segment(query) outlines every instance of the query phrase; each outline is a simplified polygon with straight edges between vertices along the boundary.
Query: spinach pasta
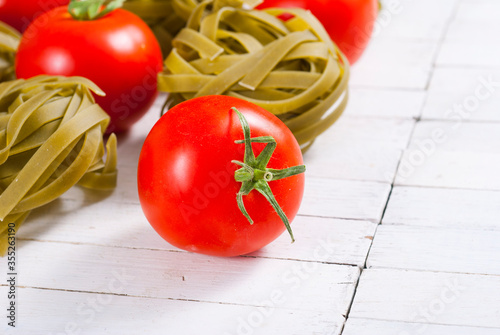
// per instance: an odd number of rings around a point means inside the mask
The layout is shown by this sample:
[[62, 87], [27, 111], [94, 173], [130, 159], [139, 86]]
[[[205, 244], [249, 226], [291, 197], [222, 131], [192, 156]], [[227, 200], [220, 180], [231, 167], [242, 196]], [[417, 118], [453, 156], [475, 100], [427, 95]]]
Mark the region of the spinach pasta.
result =
[[[91, 91], [100, 94], [104, 93], [94, 84], [85, 78], [74, 77], [37, 76], [27, 80], [22, 79], [0, 83], [0, 253], [5, 252], [7, 245], [6, 233], [9, 223], [15, 223], [17, 228], [26, 218], [31, 210], [48, 203], [61, 195], [75, 184], [94, 189], [111, 189], [115, 187], [117, 175], [116, 164], [116, 137], [112, 134], [104, 148], [103, 137], [110, 118], [94, 101]], [[102, 158], [107, 151], [106, 161]]]
[[15, 78], [14, 67], [14, 62], [15, 54], [19, 44], [20, 38], [20, 34], [12, 28], [4, 23], [0, 22], [0, 82], [13, 79]]
[[242, 1], [219, 0], [202, 2], [193, 9], [185, 26], [172, 41], [173, 48], [165, 61], [165, 69], [159, 76], [159, 90], [169, 93], [167, 105], [171, 106], [188, 99], [200, 96], [221, 94], [242, 98], [258, 105], [278, 116], [291, 129], [304, 151], [308, 149], [316, 137], [334, 123], [342, 113], [347, 103], [348, 91], [349, 66], [345, 57], [331, 40], [321, 24], [310, 12], [299, 9], [270, 9], [262, 10], [246, 9]]

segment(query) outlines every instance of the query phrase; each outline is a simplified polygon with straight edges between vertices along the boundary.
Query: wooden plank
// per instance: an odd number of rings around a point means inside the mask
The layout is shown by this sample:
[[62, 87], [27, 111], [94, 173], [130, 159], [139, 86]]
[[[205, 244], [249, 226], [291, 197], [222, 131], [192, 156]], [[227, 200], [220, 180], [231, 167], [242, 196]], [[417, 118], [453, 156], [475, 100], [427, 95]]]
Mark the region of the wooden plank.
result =
[[[360, 270], [354, 266], [248, 257], [219, 258], [189, 253], [96, 246], [92, 245], [27, 241], [18, 241], [17, 254], [19, 261], [17, 265], [18, 285], [25, 287], [104, 293], [124, 294], [130, 296], [182, 300], [192, 300], [216, 303], [247, 305], [256, 305], [268, 299], [274, 291], [280, 290], [283, 300], [286, 300], [286, 308], [301, 311], [305, 310], [318, 312], [326, 310], [334, 314], [345, 314], [351, 301]], [[119, 280], [126, 282], [122, 290], [107, 290], [107, 284]], [[1, 268], [6, 268], [6, 258], [0, 262]]]
[[356, 65], [351, 74], [350, 85], [357, 88], [365, 88], [369, 87], [374, 88], [404, 89], [421, 90], [425, 89], [431, 74], [433, 59], [437, 49], [437, 42], [430, 40], [416, 40], [389, 38], [384, 38], [370, 44], [361, 59]]
[[[488, 153], [496, 154], [500, 153], [500, 123], [488, 123], [466, 122], [459, 124], [453, 122], [437, 121], [420, 121], [415, 127], [409, 147], [409, 150], [413, 150], [426, 147], [430, 151], [434, 146], [440, 150], [463, 152]], [[437, 142], [432, 140], [436, 133], [443, 134], [442, 138]]]
[[402, 151], [407, 145], [414, 124], [414, 120], [381, 119], [353, 117], [344, 117], [333, 127], [319, 137], [314, 144], [304, 156], [305, 163], [307, 167], [306, 176], [342, 179], [389, 182], [393, 180]]
[[382, 90], [365, 88], [354, 88], [349, 89], [349, 102], [345, 112], [346, 116], [386, 118], [395, 118], [414, 119], [420, 116], [424, 104], [425, 96], [425, 91], [415, 91], [386, 89]]
[[367, 261], [367, 268], [389, 268], [436, 271], [483, 274], [500, 275], [500, 263], [499, 259], [500, 249], [500, 231], [488, 231], [464, 229], [449, 229], [408, 226], [391, 226], [381, 225], [377, 230]]
[[444, 40], [436, 61], [436, 64], [440, 66], [454, 66], [465, 67], [469, 66], [482, 67], [489, 67], [497, 69], [500, 68], [500, 46], [497, 44], [481, 41], [457, 42]]
[[500, 4], [495, 0], [464, 0], [459, 3], [454, 21], [450, 25], [446, 35], [446, 41], [466, 42], [467, 43], [471, 41], [483, 43], [497, 44], [500, 40], [500, 35], [485, 33], [486, 32], [500, 31], [500, 23], [498, 20], [498, 14], [500, 11]]
[[499, 303], [500, 299], [500, 276], [463, 274], [401, 270], [383, 269], [368, 269], [363, 271], [349, 316], [355, 318], [365, 318], [395, 321], [448, 325], [480, 327], [500, 328], [500, 307]]
[[343, 220], [326, 218], [306, 217], [298, 216], [292, 225], [296, 241], [291, 245], [289, 236], [286, 233], [281, 235], [276, 241], [256, 252], [250, 254], [250, 256], [261, 257], [302, 260], [354, 265], [363, 267], [377, 227], [377, 223], [355, 220]]
[[[7, 335], [27, 334], [36, 335], [84, 334], [125, 335], [148, 334], [153, 335], [176, 334], [194, 334], [221, 335], [254, 334], [270, 335], [279, 334], [301, 335], [306, 334], [326, 334], [339, 335], [345, 318], [340, 313], [325, 310], [321, 311], [299, 311], [287, 308], [278, 291], [268, 297], [270, 300], [259, 306], [210, 303], [203, 302], [137, 297], [122, 295], [85, 293], [26, 288], [17, 288], [18, 292], [16, 328], [7, 327], [5, 319], [0, 325], [0, 333]], [[3, 285], [0, 289], [3, 298], [7, 294]], [[107, 282], [105, 288], [116, 285], [111, 282]], [[117, 283], [118, 288], [124, 287]]]
[[499, 230], [498, 219], [500, 215], [500, 192], [494, 191], [486, 191], [464, 190], [429, 188], [395, 186], [393, 190], [383, 220], [383, 225], [396, 225], [400, 224], [427, 227], [435, 227], [466, 228], [484, 230]]
[[[470, 6], [464, 3], [461, 3], [455, 20], [450, 25], [446, 35], [446, 41], [465, 42], [473, 40], [482, 43], [498, 43], [500, 40], [500, 36], [493, 34], [484, 34], [484, 32], [489, 30], [494, 31], [500, 31], [500, 22], [498, 22], [498, 17], [486, 17], [482, 11], [480, 19], [475, 17], [478, 13], [473, 10], [479, 7], [474, 5]], [[491, 6], [492, 10], [491, 14], [497, 14], [500, 10], [500, 6], [496, 5], [497, 6]]]
[[446, 150], [435, 149], [431, 154], [426, 154], [421, 148], [417, 148], [405, 151], [396, 176], [395, 184], [400, 185], [423, 186], [431, 187], [454, 188], [476, 189], [483, 190], [500, 190], [500, 178], [498, 178], [498, 171], [500, 171], [500, 153], [496, 154], [486, 153], [446, 151]]
[[498, 17], [498, 13], [500, 10], [500, 4], [495, 0], [462, 0], [456, 14], [456, 19], [462, 22], [467, 21], [481, 22], [485, 22], [493, 23], [497, 22]]
[[303, 201], [299, 213], [303, 215], [314, 216], [365, 220], [373, 222], [379, 222], [387, 201], [391, 187], [390, 184], [369, 182], [327, 179], [313, 178], [306, 178], [306, 186]]
[[450, 121], [455, 125], [464, 123], [468, 121], [500, 121], [500, 113], [498, 113], [498, 106], [500, 103], [500, 71], [491, 69], [463, 68], [441, 68], [437, 67], [434, 72], [430, 83], [426, 102], [422, 114], [422, 119], [440, 119]]
[[[415, 124], [415, 120], [395, 119], [384, 119], [365, 117], [351, 117], [347, 116], [341, 118], [334, 126], [320, 136], [317, 140], [327, 141], [331, 147], [336, 146], [343, 146], [356, 145], [385, 147], [403, 149], [407, 147], [410, 136]], [[316, 142], [311, 148], [311, 150], [316, 146]]]
[[[437, 2], [432, 0], [408, 1], [399, 1], [383, 0], [381, 10], [378, 15], [374, 32], [375, 38], [394, 38], [410, 40], [414, 39], [437, 40], [443, 33], [446, 27], [446, 23], [453, 14], [453, 10], [457, 1], [455, 0], [444, 0]], [[428, 11], [431, 6], [433, 11]]]
[[[47, 241], [77, 243], [133, 248], [177, 251], [181, 251], [165, 241], [154, 231], [145, 218], [139, 205], [119, 204], [113, 204], [113, 212], [105, 209], [111, 205], [103, 203], [90, 204], [83, 206], [77, 202], [65, 199], [36, 210], [31, 215], [29, 220], [19, 231], [18, 238], [41, 241]], [[291, 245], [289, 236], [285, 233], [270, 245], [251, 255], [255, 257], [259, 257], [304, 260], [364, 266], [369, 247], [377, 225], [366, 221], [357, 221], [299, 216], [291, 223], [297, 241]], [[327, 248], [330, 252], [315, 251], [319, 248]]]
[[344, 335], [411, 335], [415, 334], [430, 335], [442, 335], [446, 334], [461, 335], [468, 335], [472, 334], [477, 335], [498, 335], [500, 332], [500, 328], [467, 327], [463, 326], [431, 325], [433, 324], [388, 321], [367, 319], [352, 318], [350, 317], [347, 321], [344, 329], [342, 333]]
[[306, 175], [310, 177], [329, 178], [347, 180], [369, 181], [391, 183], [394, 179], [402, 153], [402, 149], [387, 148], [369, 145], [355, 145], [347, 143], [344, 145], [332, 146], [325, 140], [319, 138], [305, 155], [305, 162], [307, 169]]

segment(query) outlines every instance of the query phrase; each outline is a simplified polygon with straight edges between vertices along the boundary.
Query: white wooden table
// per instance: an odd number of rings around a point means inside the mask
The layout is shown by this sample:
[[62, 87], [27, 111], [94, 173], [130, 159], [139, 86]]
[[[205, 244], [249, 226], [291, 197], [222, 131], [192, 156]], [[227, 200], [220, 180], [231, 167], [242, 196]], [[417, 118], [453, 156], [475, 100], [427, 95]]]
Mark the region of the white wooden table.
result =
[[343, 118], [316, 142], [304, 158], [308, 167], [305, 197], [300, 212], [293, 225], [297, 241], [292, 246], [286, 234], [267, 247], [251, 255], [229, 259], [204, 256], [181, 251], [164, 242], [148, 224], [141, 211], [136, 190], [136, 169], [139, 152], [147, 132], [157, 119], [161, 100], [119, 145], [119, 185], [112, 194], [101, 195], [75, 188], [59, 200], [34, 212], [18, 234], [16, 328], [7, 326], [8, 291], [6, 258], [1, 259], [0, 314], [0, 333], [21, 335], [100, 334], [234, 335], [238, 334], [317, 335], [444, 335], [500, 335], [500, 122], [500, 2], [496, 0], [387, 0], [373, 39], [361, 61], [352, 68], [351, 101]]

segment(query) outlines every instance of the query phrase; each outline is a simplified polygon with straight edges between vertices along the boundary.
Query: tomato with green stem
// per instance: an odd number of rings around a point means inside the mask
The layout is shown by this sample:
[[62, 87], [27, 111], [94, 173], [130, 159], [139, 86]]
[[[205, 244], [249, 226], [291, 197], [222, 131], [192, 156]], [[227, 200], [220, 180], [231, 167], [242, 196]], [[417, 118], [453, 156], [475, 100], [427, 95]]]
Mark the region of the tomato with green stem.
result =
[[162, 68], [162, 55], [158, 42], [150, 29], [138, 16], [120, 8], [123, 1], [109, 1], [104, 4], [104, 0], [97, 1], [72, 1], [69, 6], [59, 7], [39, 16], [23, 34], [16, 57], [16, 73], [19, 78], [29, 78], [36, 75], [43, 74], [86, 77], [94, 82], [106, 93], [106, 97], [96, 97], [96, 102], [112, 117], [108, 132], [117, 132], [126, 131], [147, 112], [157, 95], [157, 74]]
[[140, 202], [146, 217], [155, 230], [166, 240], [179, 248], [200, 253], [221, 256], [234, 256], [250, 253], [267, 245], [287, 229], [293, 241], [290, 223], [298, 212], [304, 189], [304, 167], [300, 148], [291, 131], [275, 116], [258, 106], [244, 100], [228, 96], [205, 96], [185, 101], [175, 106], [159, 119], [147, 137], [140, 154], [138, 169], [138, 189]]
[[370, 39], [378, 12], [379, 6], [378, 0], [273, 0], [266, 0], [257, 8], [262, 9], [271, 7], [296, 8], [300, 8], [309, 9], [319, 20], [323, 25], [331, 38], [346, 56], [351, 64], [354, 64], [360, 57], [364, 51]]

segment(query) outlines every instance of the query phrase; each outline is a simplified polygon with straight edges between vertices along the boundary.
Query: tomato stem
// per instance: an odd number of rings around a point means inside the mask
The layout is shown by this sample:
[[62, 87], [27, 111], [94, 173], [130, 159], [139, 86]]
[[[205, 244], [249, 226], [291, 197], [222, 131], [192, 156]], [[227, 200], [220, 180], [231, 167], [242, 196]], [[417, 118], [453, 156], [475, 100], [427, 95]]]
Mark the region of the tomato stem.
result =
[[72, 17], [76, 20], [82, 21], [95, 20], [100, 18], [106, 15], [112, 11], [118, 8], [122, 7], [125, 0], [71, 0], [71, 1], [68, 7], [68, 11]]
[[[284, 212], [276, 200], [268, 183], [269, 182], [285, 178], [305, 172], [306, 169], [304, 165], [296, 166], [283, 169], [271, 169], [266, 167], [276, 148], [277, 144], [274, 138], [270, 136], [266, 136], [251, 138], [250, 129], [249, 125], [246, 119], [234, 106], [232, 109], [237, 114], [243, 129], [244, 136], [244, 140], [236, 140], [235, 144], [245, 144], [244, 162], [233, 160], [232, 162], [242, 167], [235, 172], [235, 180], [243, 183], [237, 195], [237, 203], [240, 210], [252, 225], [253, 221], [246, 210], [243, 201], [243, 196], [248, 194], [255, 189], [264, 196], [274, 209], [285, 225], [293, 242], [295, 241], [289, 220]], [[252, 148], [251, 143], [265, 143], [267, 144], [256, 159]]]

